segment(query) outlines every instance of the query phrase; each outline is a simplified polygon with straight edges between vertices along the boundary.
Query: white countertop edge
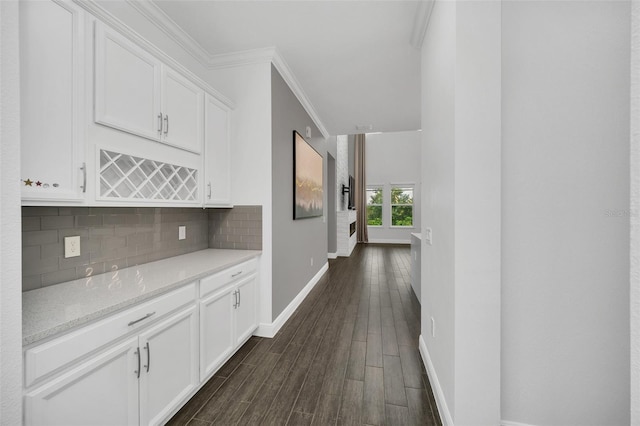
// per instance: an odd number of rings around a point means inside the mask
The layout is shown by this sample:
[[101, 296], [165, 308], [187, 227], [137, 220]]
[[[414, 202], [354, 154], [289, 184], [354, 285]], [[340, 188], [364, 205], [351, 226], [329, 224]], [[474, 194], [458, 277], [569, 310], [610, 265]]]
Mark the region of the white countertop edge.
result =
[[[212, 257], [199, 262], [211, 261], [217, 254], [223, 254], [231, 259], [223, 263], [218, 263], [211, 267], [201, 266], [200, 270], [192, 274], [166, 284], [151, 291], [118, 302], [50, 327], [41, 327], [27, 335], [23, 335], [23, 346], [30, 346], [41, 341], [54, 337], [105, 317], [112, 314], [176, 289], [210, 275], [261, 255], [262, 251], [252, 250], [236, 250], [207, 249], [123, 269], [119, 272], [125, 275], [133, 270], [143, 269], [148, 270], [159, 267], [164, 267], [177, 262], [186, 262], [195, 257], [208, 256]], [[44, 292], [55, 294], [57, 289], [62, 293], [70, 287], [85, 281], [84, 278], [23, 293], [23, 330], [28, 329], [29, 318], [25, 307], [29, 302], [29, 293]], [[95, 279], [112, 274], [110, 271], [93, 277]]]
[[422, 237], [421, 233], [411, 233], [411, 237], [412, 236], [420, 240], [422, 239]]

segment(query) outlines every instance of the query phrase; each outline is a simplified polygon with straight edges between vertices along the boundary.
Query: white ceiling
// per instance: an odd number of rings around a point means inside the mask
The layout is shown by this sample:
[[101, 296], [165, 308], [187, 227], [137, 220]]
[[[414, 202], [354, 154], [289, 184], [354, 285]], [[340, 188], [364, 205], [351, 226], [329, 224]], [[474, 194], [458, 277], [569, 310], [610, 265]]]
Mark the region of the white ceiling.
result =
[[155, 0], [156, 4], [185, 31], [212, 55], [275, 46], [289, 66], [327, 130], [331, 135], [361, 133], [356, 125], [373, 125], [372, 131], [392, 131], [415, 130], [420, 128], [420, 51], [410, 44], [418, 2], [397, 0], [378, 1], [364, 0], [323, 1], [319, 0], [277, 1], [237, 1], [204, 0], [197, 1]]

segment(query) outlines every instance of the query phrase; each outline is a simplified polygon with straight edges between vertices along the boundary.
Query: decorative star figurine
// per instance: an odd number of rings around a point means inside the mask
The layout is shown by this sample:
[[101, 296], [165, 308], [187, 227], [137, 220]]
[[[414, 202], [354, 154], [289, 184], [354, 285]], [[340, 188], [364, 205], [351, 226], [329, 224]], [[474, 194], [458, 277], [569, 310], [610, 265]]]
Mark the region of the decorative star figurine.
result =
[[38, 181], [36, 182], [36, 186], [40, 187], [41, 185], [42, 187], [42, 182]]
[[33, 180], [32, 182], [29, 178], [26, 180], [24, 180], [25, 186], [32, 186], [33, 182]]

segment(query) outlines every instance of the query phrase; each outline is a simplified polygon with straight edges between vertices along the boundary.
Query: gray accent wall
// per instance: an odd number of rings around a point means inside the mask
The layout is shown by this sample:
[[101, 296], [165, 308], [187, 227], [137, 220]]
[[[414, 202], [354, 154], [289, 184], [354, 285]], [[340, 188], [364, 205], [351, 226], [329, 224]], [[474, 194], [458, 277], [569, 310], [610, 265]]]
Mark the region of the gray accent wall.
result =
[[[171, 208], [99, 207], [22, 207], [22, 290], [26, 291], [85, 277], [167, 258], [208, 248], [262, 249], [262, 233], [261, 206], [237, 206], [231, 209]], [[80, 236], [81, 256], [64, 259], [64, 238], [68, 236]], [[186, 239], [178, 240], [178, 226], [186, 225]]]
[[307, 125], [311, 128], [312, 137], [306, 139], [324, 158], [325, 213], [326, 211], [326, 187], [327, 144], [312, 120], [276, 69], [272, 67], [271, 71], [272, 89], [272, 185], [273, 189], [272, 200], [272, 248], [273, 252], [272, 293], [272, 319], [276, 319], [289, 304], [318, 272], [327, 261], [327, 225], [321, 217], [293, 221], [293, 131], [297, 130], [304, 137]]

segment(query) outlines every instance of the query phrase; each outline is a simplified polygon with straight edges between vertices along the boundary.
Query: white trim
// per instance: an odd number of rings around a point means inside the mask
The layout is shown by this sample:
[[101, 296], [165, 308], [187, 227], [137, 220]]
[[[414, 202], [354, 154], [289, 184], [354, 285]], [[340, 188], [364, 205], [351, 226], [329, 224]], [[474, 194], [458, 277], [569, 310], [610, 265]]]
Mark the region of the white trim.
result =
[[276, 54], [276, 47], [272, 46], [270, 47], [261, 48], [225, 53], [212, 56], [209, 61], [205, 65], [206, 67], [213, 70], [237, 67], [261, 63], [272, 62]]
[[[205, 81], [196, 75], [174, 59], [131, 28], [94, 1], [73, 0], [73, 2], [87, 11], [97, 19], [103, 22], [152, 55], [162, 62], [185, 76], [192, 82], [211, 94], [231, 109], [235, 109], [235, 103], [230, 99], [218, 91]], [[155, 21], [151, 21], [157, 26], [160, 25]]]
[[421, 50], [429, 23], [432, 11], [435, 4], [435, 0], [423, 0], [418, 3], [411, 35], [410, 43], [415, 49]]
[[273, 60], [273, 64], [288, 85], [311, 118], [325, 139], [329, 138], [330, 134], [322, 122], [315, 108], [309, 99], [295, 76], [277, 49], [275, 49], [275, 54]]
[[265, 48], [248, 50], [217, 55], [213, 56], [206, 65], [210, 69], [219, 69], [249, 65], [259, 63], [270, 62], [276, 68], [305, 110], [309, 115], [325, 139], [329, 138], [330, 134], [324, 125], [317, 112], [307, 95], [283, 57], [275, 46]]
[[453, 426], [454, 424], [453, 419], [447, 405], [445, 397], [432, 362], [425, 342], [422, 335], [419, 336], [419, 349], [422, 360], [427, 372], [427, 373], [436, 402], [439, 414], [444, 426]]
[[212, 58], [206, 49], [186, 32], [159, 7], [150, 0], [126, 0], [129, 4], [158, 28], [183, 49], [190, 54], [203, 65], [207, 63]]
[[379, 244], [411, 244], [411, 240], [409, 239], [372, 239], [370, 238], [368, 242], [368, 243]]
[[257, 336], [271, 338], [275, 336], [280, 329], [291, 316], [322, 277], [328, 270], [329, 266], [327, 261], [316, 274], [282, 312], [272, 323], [260, 323], [257, 329], [253, 334]]
[[336, 259], [337, 257], [337, 252], [333, 253], [328, 253], [328, 259]]
[[501, 420], [501, 426], [536, 426], [534, 425], [518, 422], [515, 422], [511, 421]]
[[631, 46], [630, 135], [630, 201], [629, 208], [632, 213], [630, 219], [630, 362], [630, 425], [640, 425], [640, 218], [638, 214], [640, 207], [640, 93], [640, 2], [632, 0], [631, 9]]

